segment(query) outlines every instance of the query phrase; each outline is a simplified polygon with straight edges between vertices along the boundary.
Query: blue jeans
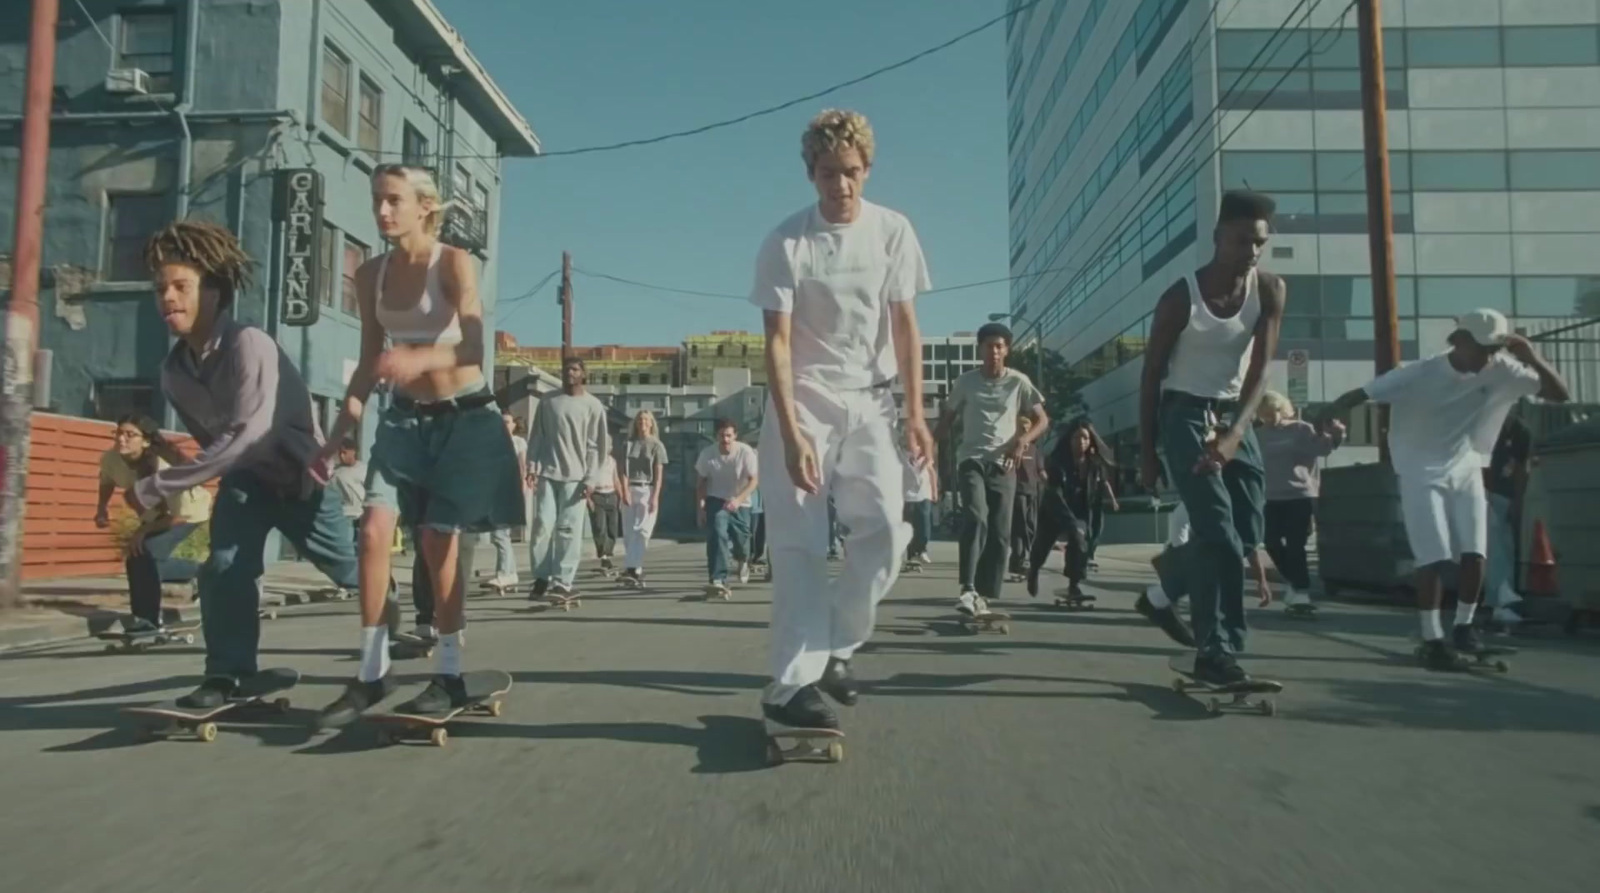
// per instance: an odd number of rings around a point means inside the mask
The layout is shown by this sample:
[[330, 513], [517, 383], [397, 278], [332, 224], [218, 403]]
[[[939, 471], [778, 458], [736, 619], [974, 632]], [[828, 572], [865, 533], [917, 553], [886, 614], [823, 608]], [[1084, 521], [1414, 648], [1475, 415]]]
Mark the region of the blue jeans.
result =
[[198, 573], [206, 656], [206, 676], [244, 677], [256, 673], [260, 626], [260, 584], [264, 569], [264, 548], [269, 533], [275, 529], [302, 555], [338, 586], [351, 591], [359, 589], [358, 562], [350, 519], [344, 515], [341, 497], [332, 488], [315, 488], [305, 495], [284, 492], [268, 486], [250, 472], [234, 472], [221, 479], [212, 515], [210, 554]]
[[1217, 474], [1196, 475], [1192, 470], [1204, 452], [1208, 435], [1220, 425], [1230, 425], [1234, 407], [1231, 401], [1208, 400], [1168, 391], [1163, 397], [1160, 413], [1159, 434], [1170, 480], [1174, 483], [1191, 518], [1191, 540], [1183, 558], [1186, 587], [1191, 599], [1191, 619], [1198, 650], [1202, 656], [1214, 657], [1244, 649], [1247, 627], [1244, 605], [1244, 557], [1262, 543], [1264, 520], [1264, 473], [1259, 446], [1253, 429], [1247, 429], [1234, 458]]
[[1512, 502], [1509, 497], [1490, 492], [1487, 496], [1489, 508], [1488, 551], [1483, 604], [1497, 609], [1518, 601], [1515, 589], [1516, 575], [1516, 532], [1511, 519]]
[[917, 556], [926, 551], [932, 536], [932, 502], [925, 500], [905, 502], [904, 520], [911, 525], [912, 537], [907, 550], [907, 558]]
[[172, 553], [199, 525], [179, 521], [168, 529], [145, 538], [140, 554], [129, 554], [125, 560], [125, 568], [130, 594], [130, 614], [160, 626], [162, 620], [161, 587], [163, 582], [187, 582], [196, 578], [199, 572], [199, 565], [191, 560], [173, 558]]
[[491, 542], [495, 551], [495, 578], [500, 579], [515, 579], [517, 575], [517, 568], [511, 541], [511, 528], [497, 528], [491, 535]]
[[708, 579], [711, 583], [723, 582], [727, 580], [731, 553], [733, 560], [747, 560], [750, 525], [749, 507], [728, 510], [726, 501], [715, 497], [707, 497], [705, 501], [706, 522], [708, 530], [707, 543]]
[[570, 588], [573, 584], [581, 561], [584, 531], [588, 524], [586, 501], [578, 494], [584, 484], [580, 481], [557, 481], [540, 477], [536, 494], [536, 515], [530, 540], [530, 564], [534, 578], [558, 582]]

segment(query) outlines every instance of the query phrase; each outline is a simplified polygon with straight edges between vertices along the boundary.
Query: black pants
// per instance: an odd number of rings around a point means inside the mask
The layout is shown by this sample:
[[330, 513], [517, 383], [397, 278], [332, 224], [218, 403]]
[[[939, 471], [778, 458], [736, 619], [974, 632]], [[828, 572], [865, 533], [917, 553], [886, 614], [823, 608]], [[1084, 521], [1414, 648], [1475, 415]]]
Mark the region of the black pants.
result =
[[765, 560], [766, 552], [766, 525], [764, 512], [758, 512], [753, 514], [753, 529], [751, 541], [749, 560], [753, 562], [761, 562]]
[[160, 626], [162, 618], [161, 589], [163, 582], [189, 582], [198, 577], [200, 566], [197, 562], [172, 558], [172, 553], [195, 529], [197, 525], [180, 521], [167, 530], [146, 537], [140, 554], [129, 554], [125, 560], [125, 568], [130, 594], [130, 614]]
[[1301, 592], [1309, 591], [1310, 585], [1306, 544], [1310, 536], [1315, 504], [1313, 498], [1301, 498], [1266, 502], [1264, 511], [1265, 533], [1265, 547], [1275, 566], [1289, 584]]
[[617, 492], [603, 493], [596, 492], [592, 497], [592, 509], [590, 513], [591, 531], [593, 535], [597, 556], [604, 558], [612, 557], [617, 540], [621, 537], [622, 518], [621, 513], [620, 496]]
[[1086, 578], [1090, 549], [1089, 525], [1086, 517], [1080, 517], [1084, 513], [1076, 512], [1056, 491], [1048, 491], [1043, 501], [1039, 515], [1037, 533], [1032, 545], [1031, 566], [1035, 573], [1043, 568], [1056, 542], [1064, 537], [1067, 542], [1064, 572], [1069, 581], [1076, 583]]
[[986, 599], [997, 599], [1001, 593], [1008, 561], [1016, 484], [1016, 476], [996, 463], [967, 460], [958, 467], [957, 476], [963, 503], [962, 513], [963, 523], [959, 543], [959, 578], [962, 588], [973, 588]]
[[1019, 488], [1015, 494], [1011, 535], [1011, 552], [1009, 562], [1009, 570], [1013, 573], [1025, 573], [1028, 567], [1038, 528], [1039, 510], [1039, 498], [1036, 490], [1031, 486], [1025, 488]]

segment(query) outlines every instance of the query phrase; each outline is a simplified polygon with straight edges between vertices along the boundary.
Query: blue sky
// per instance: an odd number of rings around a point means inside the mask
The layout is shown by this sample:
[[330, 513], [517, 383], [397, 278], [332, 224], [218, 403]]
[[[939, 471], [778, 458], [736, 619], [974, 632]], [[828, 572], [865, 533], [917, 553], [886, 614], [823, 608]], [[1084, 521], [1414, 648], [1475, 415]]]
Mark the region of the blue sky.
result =
[[[935, 287], [1005, 277], [1007, 273], [1004, 25], [1000, 25], [915, 64], [819, 100], [743, 124], [658, 145], [583, 156], [508, 160], [500, 214], [500, 298], [521, 294], [558, 266], [562, 249], [572, 250], [577, 267], [674, 287], [740, 295], [749, 289], [753, 258], [763, 236], [785, 216], [815, 200], [799, 157], [799, 136], [810, 116], [825, 107], [854, 107], [872, 119], [880, 148], [865, 196], [909, 215], [920, 235]], [[813, 0], [803, 4], [766, 0], [589, 0], [579, 3], [434, 0], [552, 151], [658, 135], [737, 116], [831, 86], [938, 44], [1004, 11], [1002, 0]], [[675, 344], [691, 333], [726, 327], [760, 331], [759, 313], [744, 301], [673, 295], [575, 276], [575, 340], [579, 343]], [[1006, 309], [1004, 284], [928, 296], [918, 301], [923, 330], [932, 335], [977, 328], [988, 312]], [[559, 314], [552, 289], [500, 311], [497, 323], [524, 344], [558, 344]]]

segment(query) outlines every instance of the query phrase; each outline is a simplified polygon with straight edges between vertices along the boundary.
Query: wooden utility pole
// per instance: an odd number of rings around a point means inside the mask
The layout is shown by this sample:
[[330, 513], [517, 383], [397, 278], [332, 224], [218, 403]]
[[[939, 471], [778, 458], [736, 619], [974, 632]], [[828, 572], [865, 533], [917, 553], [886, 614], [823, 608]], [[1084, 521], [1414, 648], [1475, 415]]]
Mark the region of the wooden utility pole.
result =
[[564, 251], [562, 257], [562, 273], [559, 300], [562, 310], [562, 325], [561, 340], [563, 364], [572, 351], [572, 331], [573, 319], [572, 298], [571, 259], [570, 252]]
[[33, 399], [34, 365], [39, 319], [38, 295], [42, 260], [42, 235], [59, 5], [57, 0], [33, 0], [30, 37], [28, 42], [23, 121], [14, 216], [15, 226], [9, 301], [4, 326], [3, 383], [0, 387], [0, 608], [20, 607], [22, 540]]
[[[1390, 183], [1381, 0], [1357, 0], [1359, 54], [1361, 82], [1369, 243], [1375, 332], [1375, 372], [1380, 375], [1396, 367], [1400, 360], [1395, 284], [1392, 213]], [[1379, 407], [1377, 439], [1382, 462], [1389, 462], [1387, 437], [1389, 426], [1389, 407]]]

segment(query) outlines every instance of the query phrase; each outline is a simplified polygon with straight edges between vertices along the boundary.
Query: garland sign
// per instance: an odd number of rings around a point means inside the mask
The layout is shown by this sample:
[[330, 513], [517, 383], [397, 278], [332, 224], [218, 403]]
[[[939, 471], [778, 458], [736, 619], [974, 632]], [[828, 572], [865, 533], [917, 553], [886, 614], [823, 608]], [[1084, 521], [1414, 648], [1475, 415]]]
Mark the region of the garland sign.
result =
[[283, 224], [283, 257], [280, 275], [280, 320], [287, 326], [310, 326], [318, 320], [322, 272], [317, 254], [321, 241], [323, 193], [323, 176], [318, 170], [296, 169], [277, 172], [274, 220]]

